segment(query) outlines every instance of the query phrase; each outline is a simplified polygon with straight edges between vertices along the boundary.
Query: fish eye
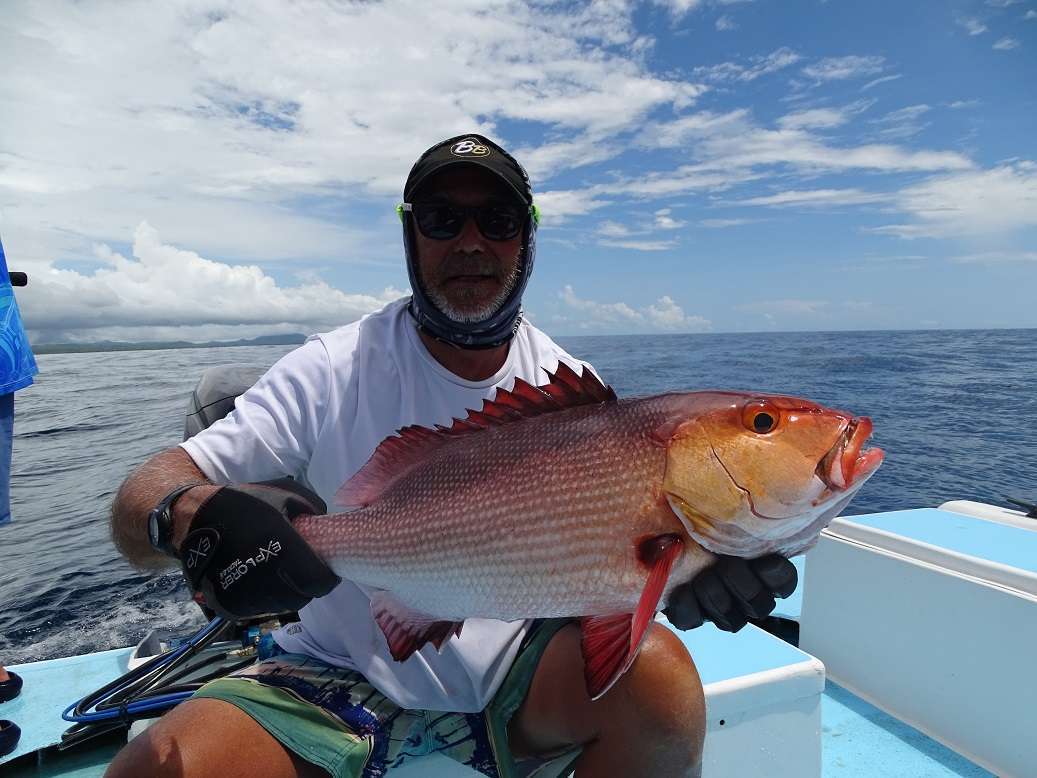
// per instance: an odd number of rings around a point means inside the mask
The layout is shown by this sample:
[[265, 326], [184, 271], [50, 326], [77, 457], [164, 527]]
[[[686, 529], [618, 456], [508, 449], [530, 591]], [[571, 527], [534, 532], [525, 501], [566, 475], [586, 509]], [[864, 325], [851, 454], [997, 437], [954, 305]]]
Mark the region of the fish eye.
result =
[[778, 427], [780, 420], [780, 415], [777, 408], [771, 403], [766, 401], [754, 401], [749, 403], [743, 408], [742, 419], [744, 426], [749, 430], [758, 434], [767, 434], [773, 431]]

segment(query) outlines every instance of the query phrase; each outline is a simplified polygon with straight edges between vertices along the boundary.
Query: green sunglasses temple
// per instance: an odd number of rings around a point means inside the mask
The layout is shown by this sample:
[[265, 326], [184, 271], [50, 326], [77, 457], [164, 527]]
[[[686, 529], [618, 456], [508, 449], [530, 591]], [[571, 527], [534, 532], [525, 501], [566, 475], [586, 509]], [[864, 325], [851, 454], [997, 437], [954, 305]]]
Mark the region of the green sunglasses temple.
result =
[[[539, 228], [540, 220], [540, 211], [539, 206], [534, 202], [530, 207], [529, 211], [533, 218], [534, 224]], [[400, 203], [395, 208], [395, 210], [401, 223], [404, 221], [404, 216], [405, 212], [404, 203]]]

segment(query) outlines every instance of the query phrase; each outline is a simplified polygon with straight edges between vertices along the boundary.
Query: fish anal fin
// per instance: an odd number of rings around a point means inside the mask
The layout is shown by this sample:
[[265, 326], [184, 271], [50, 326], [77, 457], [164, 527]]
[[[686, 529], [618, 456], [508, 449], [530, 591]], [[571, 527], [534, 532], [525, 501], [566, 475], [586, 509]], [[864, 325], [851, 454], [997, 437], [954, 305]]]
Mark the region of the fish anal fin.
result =
[[592, 700], [598, 699], [608, 691], [636, 659], [656, 612], [673, 564], [682, 551], [680, 536], [666, 535], [652, 541], [652, 552], [647, 560], [642, 543], [642, 559], [649, 564], [649, 575], [635, 611], [631, 613], [585, 617], [580, 620], [582, 635], [581, 646], [584, 660], [587, 691]]
[[415, 425], [402, 428], [398, 433], [383, 440], [363, 467], [339, 489], [336, 495], [336, 504], [343, 507], [364, 507], [380, 499], [393, 485], [430, 456], [432, 452], [457, 437], [571, 407], [616, 401], [615, 391], [603, 384], [589, 368], [584, 367], [580, 376], [566, 363], [559, 361], [555, 373], [546, 371], [550, 381], [539, 388], [517, 378], [511, 390], [498, 389], [493, 400], [484, 400], [481, 409], [470, 409], [465, 419], [455, 419], [450, 427], [438, 425], [433, 429]]
[[394, 659], [403, 662], [427, 643], [432, 643], [438, 652], [450, 637], [460, 635], [463, 623], [438, 619], [410, 608], [389, 592], [382, 591], [374, 594], [371, 599], [372, 616], [382, 631]]

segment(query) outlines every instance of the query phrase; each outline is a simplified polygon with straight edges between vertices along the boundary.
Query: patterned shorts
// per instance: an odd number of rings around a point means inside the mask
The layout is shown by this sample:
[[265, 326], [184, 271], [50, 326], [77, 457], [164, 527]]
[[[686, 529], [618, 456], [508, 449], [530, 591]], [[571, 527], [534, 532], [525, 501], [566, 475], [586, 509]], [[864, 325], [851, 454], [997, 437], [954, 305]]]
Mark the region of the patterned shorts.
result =
[[208, 683], [193, 696], [225, 700], [246, 712], [285, 746], [302, 758], [329, 771], [334, 778], [375, 778], [418, 757], [439, 753], [491, 778], [553, 778], [569, 774], [580, 749], [572, 749], [548, 759], [514, 760], [508, 746], [506, 726], [523, 701], [544, 648], [567, 620], [545, 620], [532, 628], [502, 686], [483, 713], [452, 713], [402, 709], [375, 689], [359, 672], [338, 668], [308, 656], [283, 652], [275, 646], [270, 656], [245, 669]]

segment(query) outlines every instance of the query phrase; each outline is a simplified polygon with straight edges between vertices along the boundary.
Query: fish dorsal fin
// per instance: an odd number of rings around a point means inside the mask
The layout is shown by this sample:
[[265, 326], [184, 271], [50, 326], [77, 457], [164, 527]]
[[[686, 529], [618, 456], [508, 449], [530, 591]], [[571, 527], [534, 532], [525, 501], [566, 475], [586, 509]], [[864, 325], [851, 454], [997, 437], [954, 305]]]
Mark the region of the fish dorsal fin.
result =
[[498, 389], [493, 400], [484, 400], [480, 410], [470, 410], [465, 419], [455, 419], [450, 426], [437, 425], [434, 429], [416, 425], [404, 427], [381, 443], [364, 466], [337, 491], [336, 504], [345, 507], [363, 507], [376, 501], [397, 481], [407, 474], [433, 451], [453, 438], [478, 432], [488, 428], [577, 406], [616, 401], [616, 394], [610, 386], [603, 385], [594, 373], [585, 367], [580, 376], [564, 362], [559, 361], [555, 374], [545, 370], [550, 380], [547, 384], [537, 387], [521, 379], [516, 380], [511, 390]]

